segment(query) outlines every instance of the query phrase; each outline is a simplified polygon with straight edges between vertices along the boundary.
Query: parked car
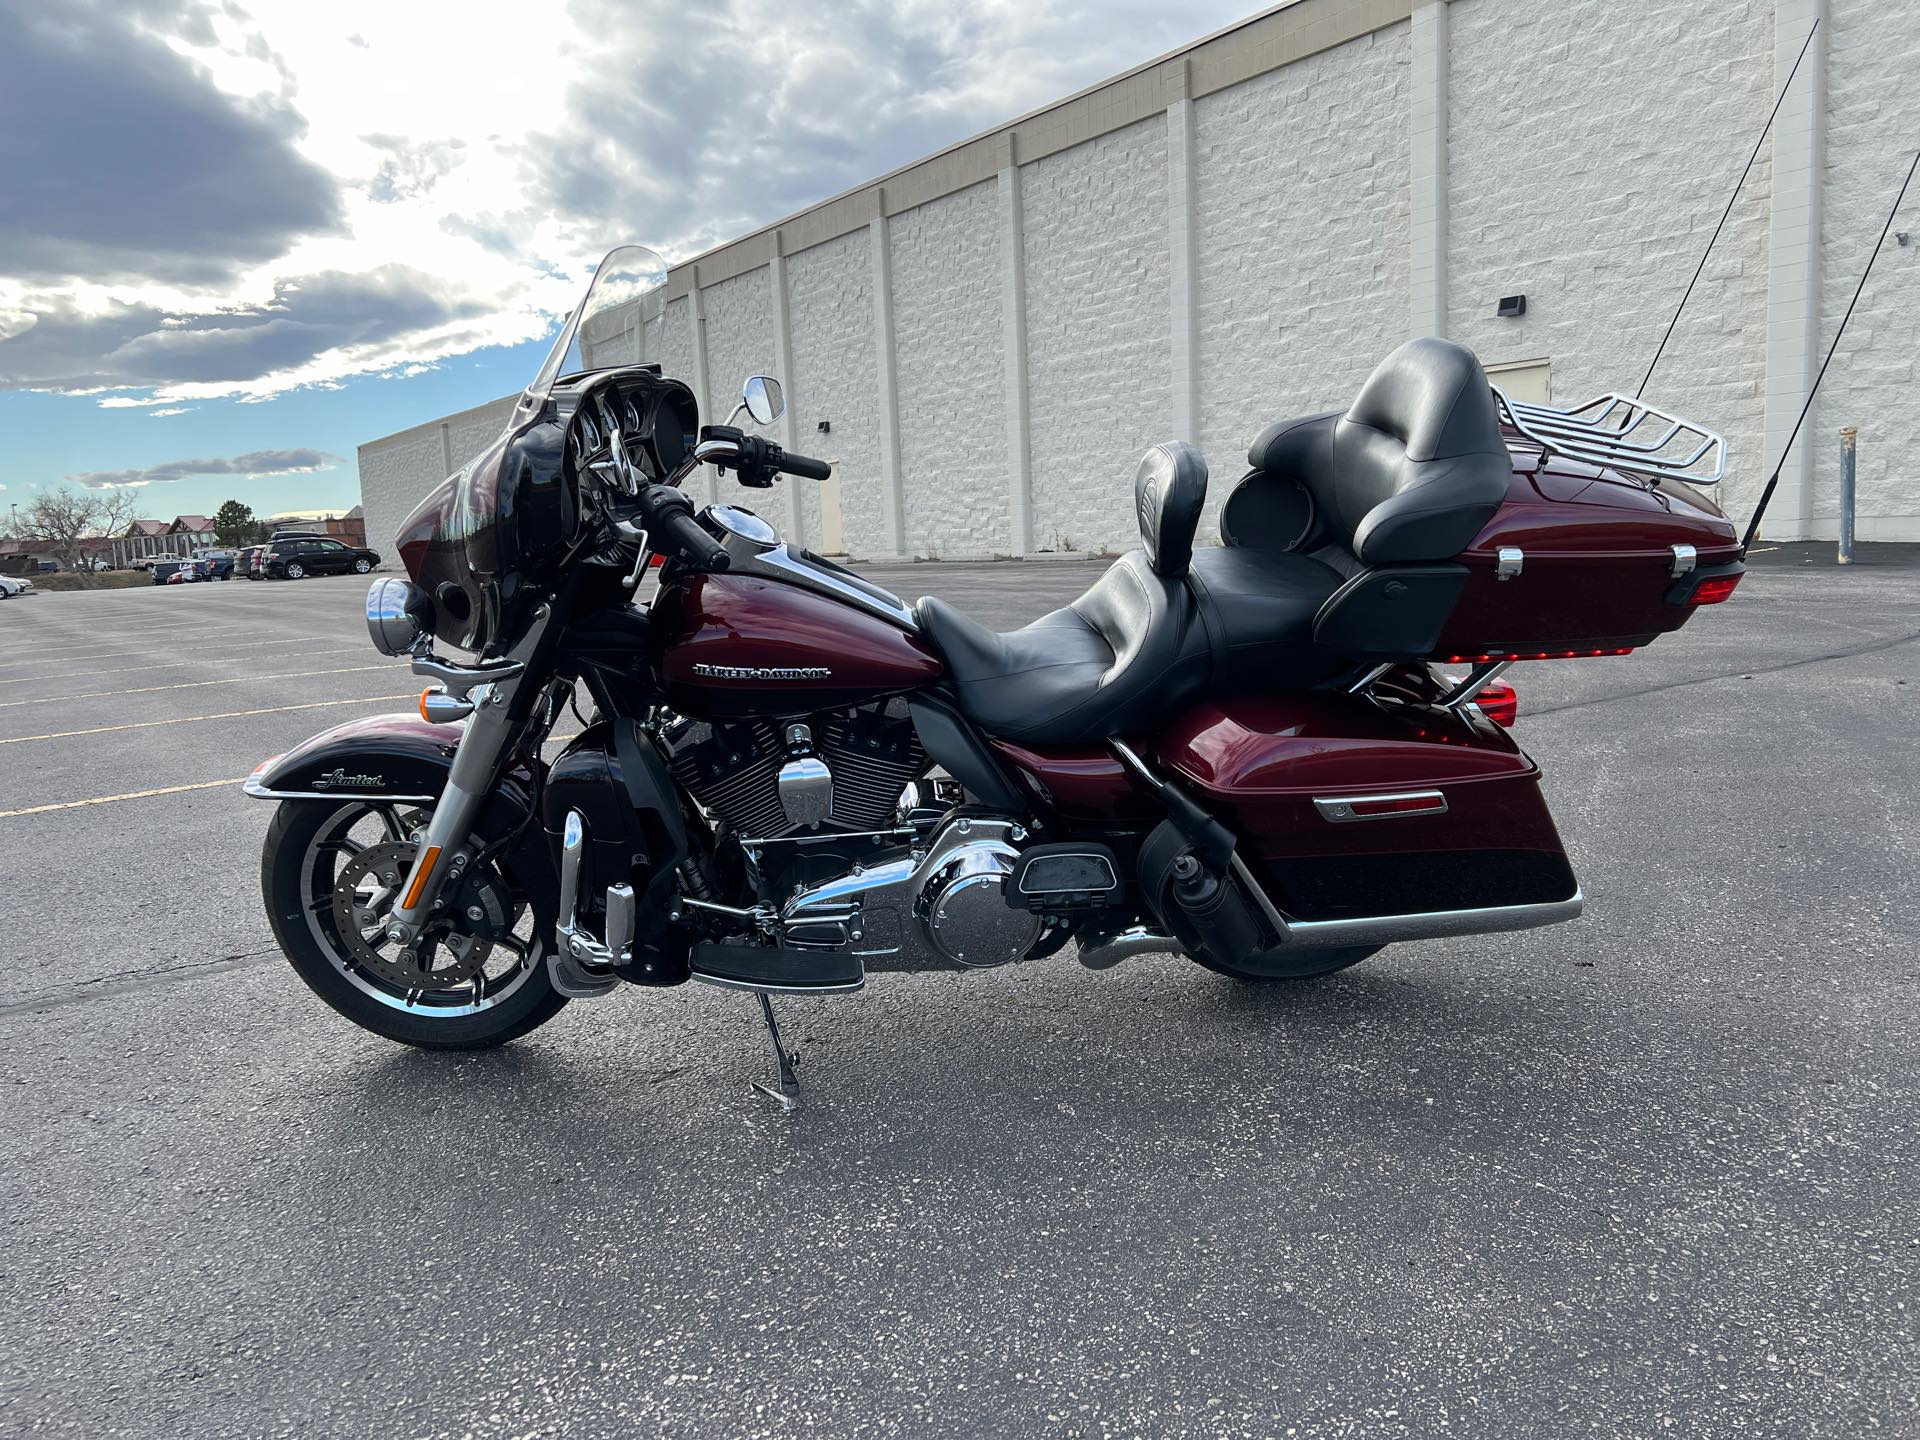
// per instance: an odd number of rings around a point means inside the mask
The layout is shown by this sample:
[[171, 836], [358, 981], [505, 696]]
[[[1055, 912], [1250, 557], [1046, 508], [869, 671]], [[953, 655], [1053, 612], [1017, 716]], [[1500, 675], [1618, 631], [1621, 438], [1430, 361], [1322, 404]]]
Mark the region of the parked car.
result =
[[244, 548], [239, 553], [234, 565], [234, 573], [249, 580], [256, 580], [260, 578], [257, 567], [266, 547], [257, 545]]
[[205, 552], [196, 561], [197, 577], [202, 580], [231, 580], [236, 569], [236, 552], [222, 550]]
[[150, 570], [154, 584], [189, 583], [198, 578], [194, 561], [187, 558], [175, 556], [155, 559]]
[[262, 573], [269, 578], [300, 579], [308, 576], [349, 572], [366, 574], [378, 565], [381, 557], [373, 550], [349, 546], [337, 539], [311, 536], [288, 537], [282, 534], [269, 543], [261, 567]]
[[0, 573], [0, 599], [8, 599], [36, 593], [32, 581], [27, 577]]

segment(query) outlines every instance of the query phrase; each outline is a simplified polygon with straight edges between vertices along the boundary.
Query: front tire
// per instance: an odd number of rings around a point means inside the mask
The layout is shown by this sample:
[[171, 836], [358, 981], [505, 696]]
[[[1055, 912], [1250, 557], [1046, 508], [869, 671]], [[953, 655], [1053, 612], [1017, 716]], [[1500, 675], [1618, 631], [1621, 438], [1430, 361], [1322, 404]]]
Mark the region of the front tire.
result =
[[533, 960], [454, 994], [414, 992], [415, 999], [354, 964], [352, 951], [335, 924], [331, 902], [334, 869], [355, 847], [366, 848], [351, 835], [371, 818], [390, 833], [404, 829], [398, 807], [377, 807], [362, 801], [282, 801], [268, 832], [262, 858], [262, 890], [274, 934], [296, 973], [324, 1002], [361, 1028], [403, 1044], [434, 1050], [481, 1050], [508, 1043], [551, 1019], [568, 1001], [552, 986], [541, 945], [532, 941]]
[[353, 569], [356, 574], [364, 575], [370, 572], [372, 568], [371, 562], [362, 557], [354, 560]]

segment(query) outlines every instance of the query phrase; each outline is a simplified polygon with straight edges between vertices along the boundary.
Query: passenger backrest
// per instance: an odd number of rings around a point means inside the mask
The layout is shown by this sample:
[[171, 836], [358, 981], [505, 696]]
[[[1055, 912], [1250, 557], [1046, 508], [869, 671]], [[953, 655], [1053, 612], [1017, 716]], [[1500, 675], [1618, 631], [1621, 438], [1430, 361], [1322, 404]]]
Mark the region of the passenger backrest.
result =
[[1476, 357], [1466, 347], [1434, 337], [1402, 344], [1375, 369], [1346, 413], [1285, 422], [1267, 428], [1248, 453], [1255, 468], [1277, 476], [1290, 475], [1309, 488], [1325, 531], [1366, 565], [1422, 563], [1453, 558], [1470, 543], [1506, 496], [1512, 466], [1487, 380]]
[[1194, 446], [1173, 440], [1151, 447], [1140, 460], [1135, 479], [1136, 512], [1142, 544], [1154, 574], [1176, 580], [1186, 574], [1200, 515], [1206, 497], [1208, 473], [1204, 460]]

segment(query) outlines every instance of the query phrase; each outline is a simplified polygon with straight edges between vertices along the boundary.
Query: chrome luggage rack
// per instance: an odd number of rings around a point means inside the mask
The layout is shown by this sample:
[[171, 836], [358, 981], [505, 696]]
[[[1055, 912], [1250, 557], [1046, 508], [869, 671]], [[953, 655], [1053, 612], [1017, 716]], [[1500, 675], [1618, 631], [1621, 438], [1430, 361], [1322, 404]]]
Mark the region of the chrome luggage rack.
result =
[[1567, 409], [1515, 401], [1497, 386], [1491, 386], [1505, 424], [1552, 454], [1627, 471], [1643, 477], [1676, 479], [1695, 486], [1716, 486], [1724, 476], [1726, 445], [1722, 435], [1647, 402], [1618, 394], [1608, 394]]

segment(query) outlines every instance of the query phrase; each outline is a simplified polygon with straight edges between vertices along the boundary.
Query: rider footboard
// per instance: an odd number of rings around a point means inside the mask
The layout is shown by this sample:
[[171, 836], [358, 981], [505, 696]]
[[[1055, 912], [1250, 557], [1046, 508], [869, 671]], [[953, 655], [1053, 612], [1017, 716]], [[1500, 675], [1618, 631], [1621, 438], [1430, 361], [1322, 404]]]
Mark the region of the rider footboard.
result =
[[1310, 934], [1318, 925], [1356, 945], [1440, 933], [1517, 928], [1573, 917], [1581, 904], [1579, 889], [1539, 787], [1539, 771], [1503, 730], [1479, 718], [1412, 709], [1393, 711], [1345, 695], [1320, 693], [1238, 698], [1200, 704], [1172, 725], [1157, 745], [1158, 761], [1238, 833], [1242, 848], [1278, 908]]

